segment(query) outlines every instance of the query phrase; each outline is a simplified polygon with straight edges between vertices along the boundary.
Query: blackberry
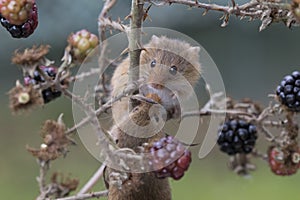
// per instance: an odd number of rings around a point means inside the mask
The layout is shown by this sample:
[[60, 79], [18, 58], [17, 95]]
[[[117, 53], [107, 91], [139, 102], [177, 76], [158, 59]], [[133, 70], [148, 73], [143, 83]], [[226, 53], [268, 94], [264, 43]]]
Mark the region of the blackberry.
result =
[[275, 174], [281, 176], [287, 176], [295, 174], [300, 166], [300, 152], [299, 148], [295, 151], [282, 151], [280, 148], [271, 146], [269, 149], [268, 154], [268, 161], [271, 171]]
[[33, 3], [31, 10], [25, 22], [21, 24], [17, 24], [11, 23], [9, 19], [5, 18], [3, 14], [0, 13], [0, 21], [3, 27], [5, 27], [12, 37], [17, 38], [26, 38], [30, 36], [34, 31], [36, 28], [38, 24], [38, 16], [36, 3]]
[[97, 36], [84, 29], [74, 33], [76, 34], [72, 33], [68, 38], [68, 41], [70, 49], [70, 53], [75, 61], [82, 62], [91, 51], [99, 44], [99, 40]]
[[52, 88], [48, 88], [42, 91], [42, 96], [44, 100], [44, 103], [48, 103], [53, 100], [61, 96], [61, 92], [60, 91], [56, 91], [56, 90]]
[[246, 154], [251, 153], [255, 145], [257, 137], [257, 133], [256, 126], [255, 126], [250, 123], [245, 122], [247, 121], [232, 119], [234, 120], [229, 120], [225, 122], [222, 126], [218, 136], [217, 142], [220, 147], [220, 150], [228, 154], [229, 155], [233, 155], [238, 153], [242, 153]]
[[[42, 90], [42, 95], [44, 102], [44, 103], [48, 103], [53, 100], [61, 96], [61, 92], [51, 87]], [[34, 77], [28, 76], [24, 77], [24, 81], [25, 85], [31, 85], [29, 84], [35, 85], [40, 83], [45, 82], [44, 78], [40, 75], [38, 71], [34, 71], [33, 76]], [[48, 76], [53, 79], [55, 79], [57, 72], [57, 68], [52, 66], [48, 67], [44, 66], [40, 66], [40, 70], [41, 68], [45, 73]]]
[[175, 180], [178, 180], [183, 177], [185, 171], [187, 171], [191, 162], [191, 152], [184, 147], [184, 145], [177, 140], [172, 136], [166, 136], [155, 142], [151, 146], [150, 151], [152, 158], [150, 163], [156, 171], [154, 172], [157, 178], [164, 178], [171, 177]]
[[279, 86], [277, 86], [276, 93], [277, 96], [280, 102], [285, 106], [291, 111], [298, 112], [300, 111], [300, 73], [299, 71], [295, 71], [290, 75], [288, 75], [284, 77]]

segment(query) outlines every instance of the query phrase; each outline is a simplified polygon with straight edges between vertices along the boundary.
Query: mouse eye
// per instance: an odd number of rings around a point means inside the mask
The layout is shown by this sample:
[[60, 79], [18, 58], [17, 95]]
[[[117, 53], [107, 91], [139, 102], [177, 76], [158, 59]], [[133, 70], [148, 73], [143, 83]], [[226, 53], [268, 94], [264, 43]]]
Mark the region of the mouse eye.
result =
[[156, 60], [153, 60], [150, 64], [151, 68], [155, 67], [156, 65]]
[[175, 66], [171, 66], [169, 70], [170, 74], [175, 75], [177, 72], [177, 67]]

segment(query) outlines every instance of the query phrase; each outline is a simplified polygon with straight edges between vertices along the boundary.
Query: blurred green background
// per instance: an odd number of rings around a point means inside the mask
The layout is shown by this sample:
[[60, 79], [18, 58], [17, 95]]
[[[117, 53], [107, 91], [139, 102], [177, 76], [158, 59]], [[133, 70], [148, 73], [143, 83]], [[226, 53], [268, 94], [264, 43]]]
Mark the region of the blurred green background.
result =
[[[39, 192], [35, 178], [38, 174], [38, 167], [34, 159], [25, 150], [26, 143], [36, 147], [40, 144], [39, 129], [45, 119], [56, 119], [61, 112], [65, 113], [65, 120], [68, 126], [72, 125], [71, 103], [63, 98], [57, 100], [42, 108], [21, 116], [12, 116], [8, 108], [8, 99], [7, 92], [14, 86], [16, 79], [21, 79], [21, 71], [9, 62], [14, 49], [28, 47], [34, 44], [50, 44], [52, 48], [48, 57], [58, 63], [63, 53], [69, 33], [84, 28], [97, 34], [97, 18], [103, 2], [94, 0], [57, 0], [45, 1], [37, 0], [39, 11], [39, 26], [33, 35], [27, 39], [13, 39], [5, 29], [0, 28], [0, 64], [1, 68], [0, 79], [0, 100], [1, 104], [0, 127], [0, 199], [34, 199]], [[226, 86], [227, 94], [237, 99], [247, 97], [254, 99], [266, 105], [268, 101], [267, 94], [272, 93], [277, 84], [282, 77], [294, 70], [299, 69], [299, 28], [288, 29], [282, 24], [274, 24], [262, 32], [258, 32], [259, 22], [255, 21], [250, 23], [245, 20], [241, 21], [231, 16], [229, 27], [220, 28], [220, 13], [210, 12], [203, 18], [202, 10], [190, 9], [184, 6], [173, 5], [165, 7], [153, 7], [150, 11], [151, 22], [147, 21], [145, 26], [155, 26], [173, 29], [186, 34], [196, 40], [207, 50], [218, 66]], [[188, 199], [229, 200], [271, 199], [275, 200], [288, 199], [292, 200], [299, 199], [300, 174], [290, 177], [277, 177], [270, 172], [266, 163], [255, 159], [258, 169], [251, 178], [246, 179], [237, 176], [226, 168], [227, 156], [218, 152], [217, 148], [204, 159], [197, 159], [198, 147], [192, 147], [194, 153], [192, 167], [183, 179], [177, 182], [172, 181], [173, 194], [174, 200]], [[72, 176], [80, 178], [80, 185], [84, 184], [92, 173], [98, 168], [99, 162], [90, 155], [77, 139], [79, 145], [70, 149], [71, 151], [65, 159], [60, 159], [52, 164], [52, 170], [72, 174]], [[130, 0], [121, 0], [109, 15], [116, 17], [120, 15], [121, 19], [129, 13]], [[220, 0], [215, 3], [227, 4], [227, 1]], [[101, 184], [96, 189], [104, 188]]]

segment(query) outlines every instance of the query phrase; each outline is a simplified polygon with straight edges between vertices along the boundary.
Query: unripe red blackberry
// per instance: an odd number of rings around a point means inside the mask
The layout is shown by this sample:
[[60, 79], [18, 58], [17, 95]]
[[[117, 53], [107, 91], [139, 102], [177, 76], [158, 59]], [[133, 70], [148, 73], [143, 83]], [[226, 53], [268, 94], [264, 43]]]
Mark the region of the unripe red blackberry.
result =
[[295, 71], [290, 75], [285, 76], [276, 90], [276, 94], [280, 102], [287, 108], [291, 111], [298, 112], [300, 111], [300, 73], [299, 71]]
[[34, 4], [35, 4], [34, 0], [1, 0], [0, 3], [0, 12], [2, 16], [8, 20], [11, 24], [18, 25], [25, 23], [31, 14], [32, 9]]
[[[42, 90], [42, 96], [45, 104], [61, 96], [61, 92], [54, 89], [55, 88], [50, 87], [49, 88]], [[33, 84], [34, 85], [44, 82], [45, 82], [44, 78], [40, 75], [38, 71], [34, 71], [33, 76], [34, 77], [28, 76], [24, 77], [24, 81], [25, 85]], [[46, 75], [53, 79], [55, 79], [57, 72], [57, 68], [52, 66], [46, 67], [48, 66], [40, 66], [40, 69], [42, 69]]]
[[255, 126], [243, 120], [238, 120], [234, 119], [232, 120], [227, 120], [222, 126], [218, 136], [217, 142], [220, 147], [220, 150], [228, 154], [229, 155], [233, 155], [238, 153], [242, 153], [246, 154], [251, 153], [255, 145], [257, 137], [257, 131]]
[[[24, 8], [21, 8], [18, 3], [17, 5], [17, 0], [3, 0], [2, 3], [5, 2], [9, 2], [9, 4], [2, 4], [0, 15], [0, 21], [3, 27], [5, 27], [10, 34], [15, 38], [25, 38], [29, 36], [33, 33], [36, 28], [38, 24], [38, 16], [36, 3], [33, 1], [26, 0], [22, 0], [22, 2], [27, 2], [24, 7]], [[14, 10], [12, 5], [12, 11], [9, 9], [11, 4], [13, 4], [16, 6]], [[14, 13], [10, 13], [14, 11], [18, 11], [18, 14]], [[16, 17], [12, 17], [16, 15], [20, 17], [20, 18]], [[26, 12], [22, 10], [26, 9]]]
[[99, 44], [99, 40], [97, 36], [84, 29], [74, 33], [76, 34], [72, 33], [68, 38], [68, 42], [71, 49], [70, 50], [72, 57], [75, 61], [82, 62], [91, 51]]
[[276, 147], [271, 147], [268, 152], [268, 161], [272, 172], [277, 175], [282, 176], [287, 176], [295, 174], [300, 166], [300, 150], [296, 151], [282, 151], [280, 148]]
[[154, 172], [158, 178], [164, 178], [171, 177], [176, 180], [178, 180], [183, 177], [185, 171], [187, 171], [191, 162], [191, 152], [185, 148], [185, 146], [172, 136], [163, 137], [163, 138], [151, 144], [150, 152], [152, 156], [150, 163], [156, 171]]

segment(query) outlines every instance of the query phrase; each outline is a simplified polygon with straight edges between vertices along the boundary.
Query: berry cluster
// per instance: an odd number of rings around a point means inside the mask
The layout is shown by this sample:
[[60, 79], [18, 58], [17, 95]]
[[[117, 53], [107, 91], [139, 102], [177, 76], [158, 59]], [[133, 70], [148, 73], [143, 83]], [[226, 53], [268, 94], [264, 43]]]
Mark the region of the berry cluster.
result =
[[99, 40], [97, 36], [84, 29], [79, 31], [74, 34], [73, 33], [69, 36], [68, 41], [70, 48], [70, 52], [72, 56], [72, 57], [75, 61], [82, 62], [91, 51], [99, 44]]
[[32, 34], [36, 28], [38, 24], [38, 15], [36, 3], [32, 0], [3, 0], [1, 1], [0, 2], [0, 21], [3, 27], [5, 27], [14, 38], [26, 38]]
[[280, 148], [272, 146], [269, 150], [268, 153], [268, 160], [271, 170], [274, 174], [282, 176], [286, 176], [295, 174], [300, 166], [300, 150], [296, 151], [291, 151], [285, 152], [280, 149]]
[[[54, 89], [55, 88], [50, 87], [49, 88], [42, 90], [42, 96], [45, 104], [61, 96], [61, 92]], [[45, 82], [44, 78], [40, 75], [38, 71], [34, 71], [33, 77], [29, 76], [24, 77], [24, 81], [25, 85], [33, 84], [34, 85], [44, 82]], [[52, 66], [48, 67], [44, 66], [40, 66], [40, 69], [42, 69], [46, 75], [53, 79], [55, 79], [57, 72], [57, 68], [56, 68]]]
[[299, 71], [295, 71], [290, 75], [285, 76], [276, 90], [276, 93], [280, 102], [284, 105], [290, 110], [296, 112], [300, 111], [300, 73]]
[[257, 137], [257, 133], [256, 126], [253, 125], [243, 120], [237, 120], [233, 119], [225, 122], [221, 128], [221, 129], [218, 136], [217, 142], [220, 147], [220, 150], [228, 154], [229, 155], [233, 155], [238, 153], [242, 153], [246, 154], [251, 153], [255, 145]]
[[176, 180], [178, 180], [183, 177], [185, 171], [187, 171], [189, 166], [191, 162], [191, 152], [184, 147], [184, 145], [177, 140], [172, 136], [166, 136], [155, 142], [151, 146], [150, 151], [152, 158], [150, 165], [153, 165], [154, 169], [159, 169], [155, 173], [158, 178], [164, 178], [171, 177]]

